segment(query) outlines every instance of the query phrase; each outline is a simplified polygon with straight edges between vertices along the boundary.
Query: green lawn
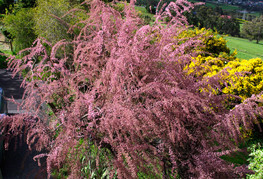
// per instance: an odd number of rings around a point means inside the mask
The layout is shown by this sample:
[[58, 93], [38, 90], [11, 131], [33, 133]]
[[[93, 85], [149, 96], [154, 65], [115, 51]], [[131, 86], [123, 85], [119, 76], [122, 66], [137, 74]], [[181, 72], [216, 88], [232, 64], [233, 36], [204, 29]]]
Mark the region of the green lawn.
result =
[[152, 18], [154, 17], [154, 14], [149, 13], [146, 9], [145, 7], [141, 6], [135, 6], [135, 9], [143, 14], [143, 15], [147, 15]]
[[142, 17], [145, 18], [148, 16], [150, 19], [148, 19], [149, 21], [147, 22], [151, 25], [155, 20], [154, 14], [149, 13], [146, 9], [145, 7], [141, 6], [135, 6], [135, 10], [141, 14], [142, 14]]
[[237, 56], [238, 58], [243, 59], [249, 60], [249, 59], [258, 57], [262, 59], [263, 59], [263, 41], [260, 41], [257, 45], [255, 41], [250, 41], [246, 39], [234, 37], [229, 36], [225, 36], [227, 37], [223, 37], [227, 40], [227, 45], [230, 49], [232, 53], [235, 49], [236, 49], [238, 53]]
[[231, 11], [234, 10], [239, 10], [240, 8], [240, 7], [232, 5], [224, 4], [219, 4], [210, 2], [206, 2], [206, 6], [214, 8], [217, 6], [221, 7], [223, 10]]
[[[241, 7], [232, 5], [224, 4], [220, 4], [222, 3], [218, 4], [217, 2], [207, 2], [204, 4], [208, 7], [216, 8], [214, 7], [218, 6], [220, 7], [224, 10], [230, 11], [235, 10], [240, 10], [240, 8]], [[199, 2], [201, 1], [195, 0], [187, 0], [190, 2]]]

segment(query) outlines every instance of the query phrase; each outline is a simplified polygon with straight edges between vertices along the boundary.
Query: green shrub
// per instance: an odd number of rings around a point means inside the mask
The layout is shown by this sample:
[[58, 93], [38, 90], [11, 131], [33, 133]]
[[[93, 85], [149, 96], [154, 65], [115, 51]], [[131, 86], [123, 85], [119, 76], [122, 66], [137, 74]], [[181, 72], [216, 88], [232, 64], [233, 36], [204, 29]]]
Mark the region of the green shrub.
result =
[[[72, 160], [75, 161], [77, 160], [80, 167], [80, 175], [84, 178], [99, 178], [108, 179], [110, 175], [110, 171], [112, 171], [107, 167], [111, 165], [110, 163], [113, 157], [108, 149], [102, 147], [100, 148], [95, 144], [89, 141], [85, 140], [81, 138], [78, 144], [73, 147], [66, 157], [66, 161], [61, 168], [54, 169], [52, 173], [52, 176], [59, 179], [62, 178], [67, 178], [70, 170], [68, 165]], [[115, 173], [112, 178], [117, 178]]]
[[17, 51], [22, 50], [22, 49], [30, 47], [33, 42], [36, 38], [36, 36], [33, 29], [34, 25], [33, 17], [34, 15], [32, 9], [28, 8], [21, 8], [10, 14], [5, 15], [5, 16], [3, 20], [4, 26], [6, 31], [10, 33], [11, 38], [13, 39], [13, 44], [16, 52]]
[[45, 0], [38, 0], [37, 2], [37, 6], [35, 9], [35, 14], [34, 18], [35, 24], [34, 29], [36, 33], [39, 37], [43, 37], [47, 40], [52, 43], [59, 41], [63, 39], [68, 39], [71, 37], [70, 36], [67, 32], [69, 27], [65, 24], [64, 24], [54, 17], [55, 16], [59, 17], [60, 18], [67, 12], [68, 12], [70, 8], [70, 4], [68, 0], [60, 0], [56, 1], [52, 0], [47, 1]]
[[261, 144], [256, 144], [258, 145], [253, 145], [248, 149], [251, 151], [249, 160], [250, 164], [249, 165], [249, 169], [253, 170], [255, 173], [247, 176], [249, 177], [246, 178], [255, 179], [262, 179], [263, 177], [263, 148]]
[[7, 66], [6, 57], [2, 55], [1, 54], [2, 53], [0, 50], [0, 65], [0, 69], [7, 68]]
[[35, 23], [34, 30], [38, 37], [43, 37], [47, 40], [53, 44], [58, 41], [65, 39], [70, 40], [68, 39], [73, 39], [73, 36], [69, 33], [68, 32], [69, 27], [77, 22], [81, 19], [82, 20], [86, 18], [86, 14], [82, 12], [79, 11], [74, 13], [74, 19], [73, 17], [73, 13], [71, 17], [71, 15], [65, 15], [70, 9], [75, 8], [80, 8], [80, 7], [77, 2], [80, 0], [47, 0], [49, 1], [43, 0], [38, 0], [37, 2], [37, 6], [34, 10], [35, 12], [34, 19]]

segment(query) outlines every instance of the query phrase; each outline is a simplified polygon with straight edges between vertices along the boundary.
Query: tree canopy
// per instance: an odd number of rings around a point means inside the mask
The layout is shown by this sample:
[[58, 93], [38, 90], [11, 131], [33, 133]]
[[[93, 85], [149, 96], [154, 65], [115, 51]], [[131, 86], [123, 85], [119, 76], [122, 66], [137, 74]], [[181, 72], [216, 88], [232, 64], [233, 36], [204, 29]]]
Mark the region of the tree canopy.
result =
[[263, 16], [259, 16], [261, 17], [258, 17], [252, 20], [253, 21], [248, 21], [244, 23], [242, 28], [241, 35], [246, 38], [250, 40], [256, 40], [256, 43], [260, 43], [259, 42], [263, 37]]
[[229, 34], [233, 36], [239, 36], [240, 34], [240, 25], [238, 21], [234, 18], [228, 15], [224, 15], [220, 8], [217, 8], [213, 9], [213, 8], [202, 5], [203, 6], [196, 6], [191, 12], [186, 14], [189, 24], [194, 25], [195, 27], [211, 29], [220, 33], [221, 34]]
[[4, 14], [6, 12], [6, 8], [8, 11], [10, 8], [11, 7], [15, 4], [21, 4], [21, 6], [25, 8], [34, 7], [36, 2], [36, 0], [0, 0], [0, 14]]

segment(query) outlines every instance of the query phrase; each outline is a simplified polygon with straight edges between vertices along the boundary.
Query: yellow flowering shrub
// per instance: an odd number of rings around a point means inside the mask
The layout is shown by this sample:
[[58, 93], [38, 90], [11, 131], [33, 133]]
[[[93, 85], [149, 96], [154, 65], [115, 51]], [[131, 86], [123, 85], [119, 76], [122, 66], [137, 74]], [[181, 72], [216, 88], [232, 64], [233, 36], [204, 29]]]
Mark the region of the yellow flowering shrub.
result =
[[[249, 97], [253, 94], [257, 94], [263, 91], [263, 63], [261, 59], [259, 58], [254, 58], [256, 59], [244, 60], [231, 61], [226, 65], [227, 71], [230, 73], [226, 76], [225, 80], [228, 81], [232, 80], [232, 84], [228, 82], [228, 86], [227, 86], [223, 89], [223, 93], [239, 95], [243, 100]], [[239, 73], [241, 74], [239, 75], [235, 75]]]
[[190, 29], [181, 33], [180, 34], [177, 38], [180, 39], [187, 39], [190, 37], [198, 37], [203, 43], [204, 45], [205, 46], [200, 49], [198, 49], [202, 52], [204, 52], [203, 55], [204, 56], [210, 56], [217, 57], [222, 53], [228, 54], [230, 53], [230, 49], [227, 47], [226, 42], [227, 42], [222, 36], [218, 36], [217, 33], [213, 32], [213, 31], [202, 28], [203, 29], [193, 28], [195, 29]]
[[[200, 39], [204, 41], [205, 46], [201, 50], [210, 53], [209, 55], [204, 53], [202, 53], [196, 57], [193, 57], [191, 63], [185, 67], [185, 71], [189, 74], [191, 74], [199, 78], [204, 79], [207, 77], [212, 77], [216, 75], [221, 75], [221, 81], [219, 81], [221, 90], [216, 89], [208, 85], [198, 90], [201, 92], [211, 92], [214, 94], [229, 94], [236, 95], [240, 97], [240, 99], [237, 99], [230, 96], [228, 98], [224, 103], [224, 107], [231, 109], [235, 107], [232, 103], [233, 102], [233, 104], [240, 103], [254, 94], [258, 94], [263, 91], [263, 63], [262, 59], [258, 58], [247, 60], [242, 60], [235, 57], [237, 53], [235, 50], [231, 55], [226, 45], [226, 41], [220, 37], [214, 35], [208, 31], [202, 30], [199, 31], [195, 29], [196, 31], [194, 30], [187, 32], [193, 35], [196, 35], [200, 33], [206, 33], [206, 38]], [[253, 130], [246, 131], [242, 128], [239, 129], [243, 138], [249, 138], [253, 134]], [[262, 119], [259, 119], [260, 122], [263, 122]], [[183, 34], [186, 36], [186, 32]], [[263, 100], [263, 94], [262, 97]]]
[[[224, 103], [225, 107], [230, 109], [234, 107], [230, 104], [233, 102], [241, 102], [250, 97], [254, 94], [258, 94], [263, 91], [263, 63], [262, 59], [258, 58], [247, 60], [242, 60], [232, 57], [236, 54], [232, 54], [232, 55], [228, 56], [228, 62], [225, 58], [219, 57], [214, 57], [210, 56], [206, 57], [199, 55], [198, 57], [194, 58], [190, 65], [185, 68], [188, 74], [193, 74], [196, 76], [211, 77], [215, 75], [221, 75], [222, 77], [220, 82], [221, 86], [221, 91], [210, 86], [209, 85], [204, 88], [198, 90], [207, 92], [209, 91], [215, 94], [232, 94], [241, 97], [240, 100], [232, 97], [228, 97], [228, 98]], [[251, 136], [253, 132], [249, 131], [244, 132], [243, 129], [240, 129], [243, 138], [247, 138]], [[262, 119], [259, 119], [260, 122], [263, 122]], [[201, 72], [196, 69], [200, 69], [201, 67]], [[263, 100], [263, 94], [262, 97]]]
[[[205, 57], [201, 55], [200, 55], [196, 57], [193, 57], [193, 61], [190, 63], [191, 64], [184, 69], [186, 69], [188, 70], [188, 74], [193, 73], [198, 76], [207, 76], [209, 73], [211, 77], [211, 74], [217, 74], [224, 66], [224, 62], [218, 58], [210, 56]], [[196, 69], [200, 69], [200, 71], [198, 70]]]
[[[252, 94], [257, 94], [263, 91], [263, 61], [259, 58], [247, 60], [234, 59], [229, 61], [224, 58], [210, 56], [206, 57], [200, 55], [194, 58], [191, 64], [184, 69], [187, 70], [188, 74], [193, 73], [198, 76], [202, 76], [206, 77], [207, 76], [212, 77], [210, 76], [218, 75], [223, 70], [228, 73], [222, 73], [223, 77], [221, 82], [222, 88], [222, 92], [226, 94], [232, 94], [240, 96], [243, 100], [247, 98], [252, 96]], [[197, 68], [201, 70], [197, 74]], [[229, 58], [233, 58], [230, 55]]]
[[[242, 99], [241, 101], [249, 97], [253, 94], [259, 94], [263, 89], [263, 63], [261, 59], [257, 58], [249, 60], [240, 60], [235, 57], [237, 53], [235, 50], [231, 55], [229, 49], [226, 44], [226, 40], [209, 30], [196, 28], [182, 31], [178, 36], [173, 38], [180, 39], [182, 43], [190, 37], [196, 37], [204, 43], [204, 47], [196, 50], [204, 52], [197, 56], [193, 58], [192, 62], [184, 68], [188, 74], [193, 74], [196, 76], [211, 77], [215, 75], [221, 75], [222, 77], [221, 85], [223, 93], [228, 94], [239, 95]], [[219, 94], [219, 91], [207, 86], [206, 89], [200, 89], [200, 91], [211, 91], [216, 94]], [[159, 39], [158, 34], [153, 37], [153, 43]], [[223, 71], [228, 73], [222, 73]]]

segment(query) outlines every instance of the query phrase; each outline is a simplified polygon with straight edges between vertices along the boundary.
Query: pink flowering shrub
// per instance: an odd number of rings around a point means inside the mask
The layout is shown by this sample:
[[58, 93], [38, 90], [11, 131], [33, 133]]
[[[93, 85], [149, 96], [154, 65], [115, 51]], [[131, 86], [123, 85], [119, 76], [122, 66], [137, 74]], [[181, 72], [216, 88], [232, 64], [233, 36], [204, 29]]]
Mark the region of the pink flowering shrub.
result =
[[[219, 157], [237, 149], [236, 144], [241, 140], [239, 126], [247, 130], [251, 129], [258, 116], [262, 116], [262, 108], [256, 104], [262, 100], [260, 96], [254, 96], [245, 100], [242, 104], [236, 105], [234, 109], [230, 110], [224, 108], [224, 101], [227, 95], [218, 95], [208, 92], [199, 92], [200, 87], [218, 88], [217, 80], [221, 76], [214, 76], [203, 80], [184, 71], [185, 66], [189, 64], [202, 45], [199, 37], [177, 38], [183, 31], [187, 30], [187, 22], [182, 13], [193, 8], [193, 4], [183, 0], [177, 0], [157, 12], [155, 24], [143, 26], [141, 20], [135, 14], [132, 2], [124, 8], [125, 18], [110, 6], [99, 0], [86, 1], [89, 8], [87, 19], [71, 27], [71, 33], [76, 28], [80, 28], [80, 33], [76, 35], [73, 41], [59, 41], [53, 46], [44, 39], [37, 39], [32, 47], [20, 52], [27, 55], [20, 59], [12, 58], [9, 67], [14, 70], [14, 74], [26, 71], [23, 83], [25, 90], [24, 100], [22, 104], [23, 108], [28, 111], [27, 115], [9, 117], [2, 121], [2, 129], [10, 133], [17, 132], [26, 124], [27, 140], [29, 146], [34, 146], [40, 151], [45, 149], [49, 152], [34, 157], [36, 160], [46, 156], [48, 174], [55, 168], [62, 168], [66, 163], [68, 167], [68, 174], [73, 178], [83, 177], [81, 172], [84, 165], [77, 156], [95, 146], [101, 151], [107, 151], [104, 160], [97, 158], [96, 167], [103, 161], [110, 173], [110, 177], [116, 176], [120, 178], [137, 178], [139, 173], [155, 177], [165, 177], [178, 175], [182, 178], [229, 178], [238, 177], [246, 172], [245, 167], [234, 168]], [[167, 24], [162, 24], [162, 19], [168, 17], [172, 20]], [[45, 104], [49, 105], [46, 113], [41, 110]], [[175, 16], [171, 15], [171, 10], [175, 12]]]

